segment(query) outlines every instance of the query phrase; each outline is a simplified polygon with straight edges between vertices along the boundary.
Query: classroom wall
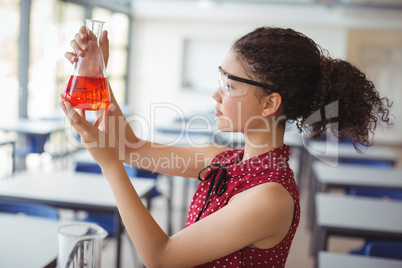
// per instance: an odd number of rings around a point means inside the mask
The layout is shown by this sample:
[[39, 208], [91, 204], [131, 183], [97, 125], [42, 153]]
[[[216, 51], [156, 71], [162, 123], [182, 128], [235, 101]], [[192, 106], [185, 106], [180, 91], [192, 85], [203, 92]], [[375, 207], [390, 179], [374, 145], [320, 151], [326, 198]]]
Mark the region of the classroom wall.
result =
[[269, 5], [219, 5], [209, 9], [201, 9], [195, 4], [186, 4], [182, 2], [170, 3], [150, 1], [139, 1], [133, 6], [134, 17], [132, 63], [132, 71], [130, 75], [129, 104], [143, 123], [140, 123], [144, 135], [148, 135], [145, 128], [170, 122], [174, 117], [213, 110], [215, 101], [210, 97], [217, 85], [211, 85], [210, 93], [199, 93], [183, 89], [181, 82], [183, 70], [183, 51], [184, 41], [190, 39], [208, 39], [227, 40], [229, 49], [231, 43], [238, 37], [259, 26], [272, 26], [289, 27], [304, 33], [330, 52], [331, 57], [345, 59], [348, 53], [348, 31], [353, 28], [383, 28], [402, 27], [402, 20], [396, 16], [382, 13], [373, 17], [372, 12], [360, 13], [351, 13], [342, 9], [319, 6], [298, 6], [294, 7]]
[[402, 101], [402, 29], [377, 30], [369, 29], [349, 30], [348, 45], [348, 60], [363, 70], [374, 83], [381, 96], [385, 96], [393, 102], [391, 109], [391, 113], [396, 117], [391, 118], [393, 124], [391, 128], [383, 126], [378, 128], [374, 137], [376, 142], [384, 144], [393, 145], [397, 144], [402, 146], [402, 127], [400, 118], [402, 118], [402, 111], [401, 107]]

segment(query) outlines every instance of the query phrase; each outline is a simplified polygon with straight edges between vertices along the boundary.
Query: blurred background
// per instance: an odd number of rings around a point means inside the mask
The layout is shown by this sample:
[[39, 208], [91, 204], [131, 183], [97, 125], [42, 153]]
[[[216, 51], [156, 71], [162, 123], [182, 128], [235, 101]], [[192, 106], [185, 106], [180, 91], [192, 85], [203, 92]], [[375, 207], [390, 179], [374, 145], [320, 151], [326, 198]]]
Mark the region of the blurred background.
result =
[[[1, 121], [12, 121], [19, 117], [26, 117], [34, 119], [61, 114], [58, 105], [60, 92], [72, 68], [64, 57], [64, 53], [71, 50], [69, 42], [87, 17], [106, 21], [105, 27], [109, 32], [111, 55], [107, 73], [115, 95], [121, 105], [128, 104], [134, 113], [150, 121], [152, 115], [156, 115], [152, 120], [165, 122], [167, 118], [178, 115], [174, 108], [162, 108], [151, 112], [150, 103], [166, 102], [178, 107], [187, 114], [212, 110], [214, 104], [211, 95], [217, 87], [216, 68], [235, 39], [259, 26], [276, 26], [293, 28], [304, 33], [330, 52], [331, 57], [348, 60], [363, 69], [375, 83], [380, 93], [395, 101], [394, 112], [399, 118], [398, 107], [402, 98], [402, 75], [402, 0], [253, 0], [249, 1], [231, 0], [185, 0], [179, 1], [131, 0], [66, 1], [50, 0], [0, 0], [0, 8], [2, 29], [0, 35], [1, 52], [0, 77], [2, 89]], [[402, 135], [400, 125], [395, 121], [395, 127], [386, 133], [386, 138], [380, 133], [375, 137], [382, 142], [401, 143]]]
[[[402, 0], [177, 0], [0, 0], [0, 78], [1, 84], [0, 127], [0, 141], [4, 140], [5, 146], [0, 146], [0, 171], [3, 178], [20, 169], [28, 167], [41, 168], [63, 158], [78, 149], [79, 145], [66, 142], [64, 134], [47, 136], [39, 151], [24, 151], [27, 140], [17, 135], [18, 131], [7, 127], [20, 119], [31, 121], [63, 121], [64, 117], [59, 107], [60, 93], [71, 71], [71, 65], [64, 57], [65, 51], [71, 51], [70, 41], [87, 18], [106, 21], [104, 28], [108, 30], [110, 43], [110, 60], [106, 71], [116, 99], [129, 115], [136, 115], [131, 122], [140, 137], [152, 140], [156, 125], [168, 125], [179, 118], [188, 118], [194, 115], [209, 115], [214, 109], [214, 100], [210, 97], [217, 87], [216, 69], [235, 40], [251, 30], [261, 26], [276, 26], [295, 29], [305, 34], [329, 52], [330, 57], [348, 60], [363, 70], [374, 83], [381, 95], [387, 97], [394, 102], [392, 109], [394, 126], [390, 128], [379, 127], [374, 137], [374, 144], [395, 154], [393, 168], [401, 168], [402, 146], [401, 106], [402, 100]], [[310, 255], [304, 244], [311, 239], [311, 230], [304, 227], [302, 222], [295, 245], [289, 258], [288, 267], [313, 267], [316, 258]], [[335, 251], [348, 252], [348, 243], [359, 245], [360, 240], [353, 242], [341, 240], [332, 244]], [[154, 203], [153, 212], [160, 221], [166, 221], [160, 213], [164, 208], [164, 200]], [[12, 155], [23, 156], [24, 163], [13, 162], [9, 152], [16, 149]], [[188, 201], [180, 199], [172, 203], [178, 205], [178, 214]], [[168, 181], [162, 181], [161, 190], [168, 186]], [[182, 227], [182, 222], [178, 221], [175, 232]], [[31, 157], [31, 153], [39, 154], [40, 158]]]

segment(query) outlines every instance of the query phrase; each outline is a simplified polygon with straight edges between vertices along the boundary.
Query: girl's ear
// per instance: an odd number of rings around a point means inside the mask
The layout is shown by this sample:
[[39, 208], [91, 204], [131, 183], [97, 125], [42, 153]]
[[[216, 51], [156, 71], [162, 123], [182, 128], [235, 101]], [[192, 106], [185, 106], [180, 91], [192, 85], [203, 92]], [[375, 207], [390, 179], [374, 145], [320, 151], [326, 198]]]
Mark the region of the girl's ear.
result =
[[274, 114], [278, 111], [281, 106], [282, 102], [282, 98], [280, 94], [276, 92], [262, 98], [263, 107], [262, 116], [266, 117]]

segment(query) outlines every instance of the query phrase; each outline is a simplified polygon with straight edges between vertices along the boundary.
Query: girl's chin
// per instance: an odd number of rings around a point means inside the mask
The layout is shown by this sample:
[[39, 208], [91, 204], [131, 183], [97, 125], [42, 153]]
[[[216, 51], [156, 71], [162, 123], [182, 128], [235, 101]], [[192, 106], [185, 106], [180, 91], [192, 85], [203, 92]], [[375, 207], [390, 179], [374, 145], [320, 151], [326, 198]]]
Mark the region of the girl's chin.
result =
[[218, 118], [217, 122], [216, 120], [216, 125], [219, 130], [223, 132], [238, 132], [233, 125], [228, 122], [227, 119]]

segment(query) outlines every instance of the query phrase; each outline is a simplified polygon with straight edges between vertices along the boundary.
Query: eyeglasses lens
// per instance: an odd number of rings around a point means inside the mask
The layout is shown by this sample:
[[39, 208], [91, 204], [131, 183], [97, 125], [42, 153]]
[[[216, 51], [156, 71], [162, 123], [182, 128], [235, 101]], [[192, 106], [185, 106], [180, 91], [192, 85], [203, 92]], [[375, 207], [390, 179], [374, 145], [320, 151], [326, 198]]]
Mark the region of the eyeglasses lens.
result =
[[218, 71], [219, 75], [219, 85], [224, 95], [229, 96], [227, 97], [231, 97], [235, 96], [232, 94], [234, 93], [231, 86], [231, 81], [225, 73], [220, 70]]
[[219, 76], [219, 85], [221, 89], [223, 94], [229, 97], [233, 97], [242, 96], [246, 93], [247, 89], [247, 84], [237, 81], [233, 81], [229, 78], [227, 74], [225, 73], [220, 69], [218, 69]]

